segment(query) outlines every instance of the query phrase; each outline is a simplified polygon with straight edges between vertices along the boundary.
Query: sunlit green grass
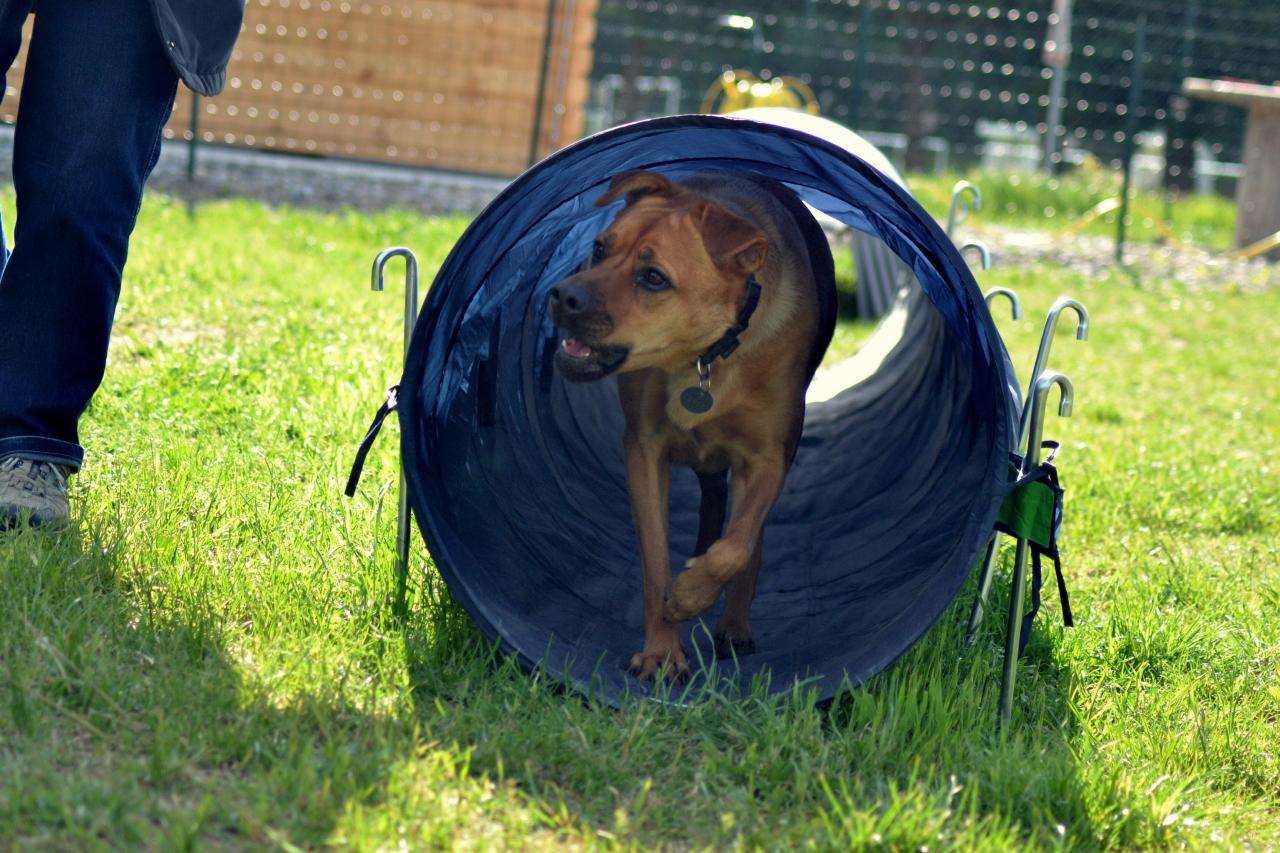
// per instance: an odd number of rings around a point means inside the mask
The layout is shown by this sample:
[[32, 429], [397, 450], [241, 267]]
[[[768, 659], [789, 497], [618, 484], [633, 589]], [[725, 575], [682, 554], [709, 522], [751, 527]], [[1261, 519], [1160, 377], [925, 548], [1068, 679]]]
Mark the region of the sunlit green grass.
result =
[[[909, 182], [913, 194], [942, 221], [948, 214], [953, 186], [963, 177], [981, 190], [980, 216], [984, 221], [1030, 229], [1043, 229], [1056, 232], [1070, 230], [1101, 203], [1121, 197], [1122, 173], [1089, 161], [1051, 178], [1039, 172], [1010, 170], [975, 170], [962, 175], [912, 175]], [[1217, 250], [1231, 249], [1235, 223], [1235, 204], [1220, 196], [1187, 194], [1176, 198], [1161, 191], [1134, 188], [1131, 192], [1125, 240], [1140, 242], [1189, 242]], [[1119, 211], [1114, 210], [1096, 218], [1078, 232], [1116, 239]]]
[[[1088, 343], [1060, 336], [1052, 362], [1077, 384], [1076, 416], [1049, 420], [1068, 494], [1064, 555], [1078, 626], [1064, 631], [1051, 595], [1020, 669], [1013, 725], [995, 728], [1003, 620], [988, 619], [974, 648], [963, 644], [971, 587], [923, 641], [888, 671], [824, 712], [801, 690], [778, 697], [714, 697], [680, 712], [637, 703], [618, 712], [560, 691], [494, 652], [433, 583], [419, 542], [409, 618], [391, 616], [395, 440], [380, 442], [354, 502], [340, 496], [354, 446], [396, 370], [401, 294], [369, 292], [369, 260], [387, 244], [415, 248], [427, 282], [466, 223], [404, 215], [324, 215], [229, 201], [201, 208], [193, 221], [183, 207], [151, 197], [134, 240], [107, 378], [83, 426], [89, 461], [75, 483], [76, 528], [65, 536], [0, 535], [0, 846], [19, 848], [514, 848], [1123, 849], [1280, 846], [1280, 571], [1280, 408], [1274, 403], [1280, 293], [1184, 292], [1176, 281], [1089, 280], [1066, 268], [993, 269], [981, 283], [1016, 288], [1031, 320], [998, 320], [1021, 371], [1030, 364], [1044, 311], [1060, 292], [1083, 299], [1094, 315]], [[1008, 573], [1001, 566], [994, 601], [1003, 607]], [[946, 204], [921, 195], [940, 218]]]

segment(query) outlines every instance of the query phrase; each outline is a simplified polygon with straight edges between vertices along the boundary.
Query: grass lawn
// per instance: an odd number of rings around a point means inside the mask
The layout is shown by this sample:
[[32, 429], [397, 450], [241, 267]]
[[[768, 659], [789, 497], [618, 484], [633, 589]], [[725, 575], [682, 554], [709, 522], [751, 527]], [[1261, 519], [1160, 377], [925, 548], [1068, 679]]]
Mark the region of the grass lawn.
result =
[[[149, 197], [133, 244], [107, 377], [83, 425], [88, 464], [73, 486], [78, 524], [66, 535], [0, 534], [0, 848], [673, 848], [1056, 848], [1275, 847], [1280, 844], [1280, 414], [1275, 353], [1280, 352], [1280, 288], [1251, 293], [1227, 281], [1208, 293], [1144, 274], [1091, 281], [1063, 266], [993, 269], [979, 280], [1019, 291], [1030, 321], [998, 320], [1021, 371], [1030, 365], [1044, 311], [1063, 292], [1086, 302], [1094, 320], [1087, 345], [1060, 335], [1053, 362], [1077, 384], [1075, 418], [1047, 418], [1046, 435], [1063, 441], [1060, 463], [1068, 495], [1064, 555], [1078, 626], [1064, 631], [1051, 595], [1020, 668], [1013, 726], [995, 728], [1003, 621], [989, 618], [974, 648], [962, 643], [973, 584], [922, 642], [886, 673], [820, 712], [803, 689], [781, 697], [712, 698], [680, 712], [638, 703], [617, 711], [560, 692], [493, 651], [435, 585], [415, 580], [408, 620], [390, 615], [395, 497], [394, 432], [376, 447], [356, 501], [340, 495], [356, 443], [397, 369], [401, 296], [368, 291], [369, 260], [384, 245], [413, 246], [429, 281], [465, 222], [404, 215], [324, 215], [229, 201], [201, 207], [194, 222], [181, 205]], [[920, 195], [938, 217], [946, 208], [928, 190]]]

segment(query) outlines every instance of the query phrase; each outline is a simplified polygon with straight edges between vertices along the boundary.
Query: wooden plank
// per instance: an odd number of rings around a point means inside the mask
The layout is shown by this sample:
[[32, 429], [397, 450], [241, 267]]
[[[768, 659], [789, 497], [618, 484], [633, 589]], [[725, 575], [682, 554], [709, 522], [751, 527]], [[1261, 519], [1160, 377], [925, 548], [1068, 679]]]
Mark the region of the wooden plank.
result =
[[[1237, 217], [1235, 237], [1237, 247], [1249, 246], [1280, 229], [1280, 108], [1255, 108], [1249, 111], [1246, 126], [1244, 148], [1244, 172], [1237, 184]], [[1266, 256], [1272, 260], [1280, 259], [1280, 250]]]
[[1267, 85], [1249, 81], [1233, 80], [1212, 80], [1200, 78], [1185, 78], [1183, 82], [1183, 92], [1190, 96], [1206, 100], [1228, 103], [1248, 108], [1259, 106], [1270, 106], [1280, 110], [1280, 81], [1273, 85]]

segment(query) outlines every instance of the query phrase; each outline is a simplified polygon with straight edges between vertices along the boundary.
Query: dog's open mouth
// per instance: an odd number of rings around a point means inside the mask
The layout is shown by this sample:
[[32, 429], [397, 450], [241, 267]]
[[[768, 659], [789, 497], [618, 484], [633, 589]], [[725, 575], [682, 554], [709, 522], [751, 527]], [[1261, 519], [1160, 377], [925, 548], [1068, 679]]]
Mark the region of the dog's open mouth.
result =
[[610, 346], [593, 347], [576, 338], [567, 336], [561, 339], [554, 359], [556, 367], [566, 380], [578, 382], [596, 380], [608, 375], [618, 369], [627, 358], [628, 349], [624, 347]]
[[591, 347], [576, 339], [572, 338], [565, 338], [561, 340], [560, 347], [563, 352], [570, 358], [577, 360], [581, 360], [591, 357], [594, 352]]

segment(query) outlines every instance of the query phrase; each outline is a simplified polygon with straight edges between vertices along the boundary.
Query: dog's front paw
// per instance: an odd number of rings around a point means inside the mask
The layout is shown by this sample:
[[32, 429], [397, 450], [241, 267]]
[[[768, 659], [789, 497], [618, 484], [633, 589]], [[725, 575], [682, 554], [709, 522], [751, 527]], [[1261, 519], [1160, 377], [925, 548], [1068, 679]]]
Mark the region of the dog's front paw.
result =
[[684, 652], [678, 640], [672, 645], [653, 647], [647, 644], [644, 650], [632, 656], [629, 668], [630, 675], [642, 680], [655, 680], [660, 674], [674, 684], [683, 685], [687, 683], [692, 675]]
[[664, 597], [663, 617], [666, 622], [676, 624], [700, 616], [713, 606], [720, 595], [724, 584], [712, 577], [701, 563], [702, 558], [694, 558], [686, 562], [686, 571], [678, 576], [668, 585]]

